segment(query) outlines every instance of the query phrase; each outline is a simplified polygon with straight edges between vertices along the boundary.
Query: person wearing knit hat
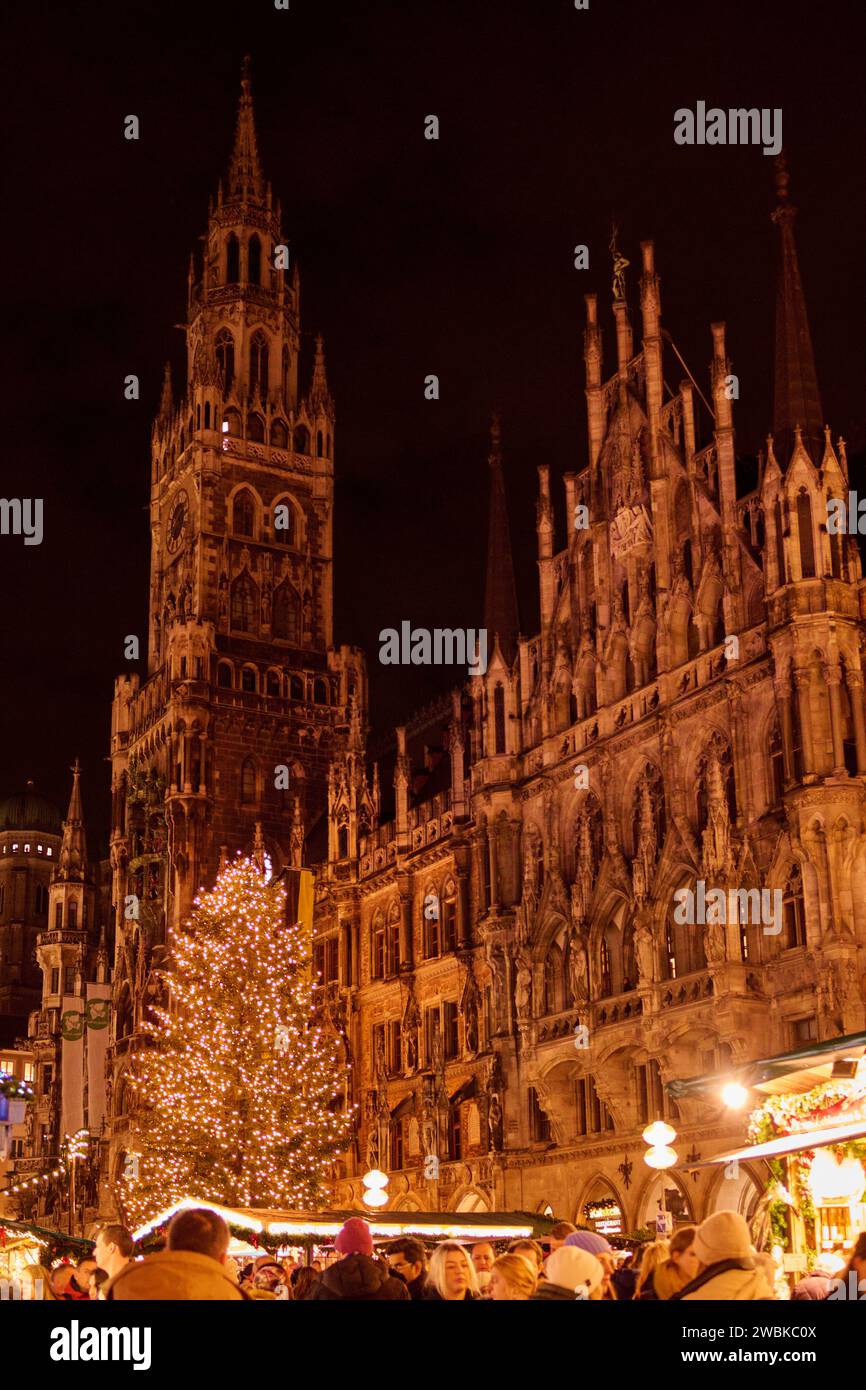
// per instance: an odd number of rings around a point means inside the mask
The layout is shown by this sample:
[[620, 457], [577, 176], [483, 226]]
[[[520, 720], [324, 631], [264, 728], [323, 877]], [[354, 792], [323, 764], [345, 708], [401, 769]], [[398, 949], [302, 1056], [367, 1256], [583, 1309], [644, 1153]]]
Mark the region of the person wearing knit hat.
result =
[[611, 1251], [611, 1246], [607, 1239], [598, 1233], [587, 1230], [578, 1230], [567, 1236], [565, 1246], [579, 1249], [596, 1256], [601, 1253], [607, 1253]]
[[739, 1213], [727, 1209], [713, 1214], [699, 1225], [695, 1234], [692, 1251], [698, 1263], [697, 1276], [674, 1296], [672, 1301], [762, 1301], [774, 1299], [774, 1293], [753, 1248], [747, 1223]]
[[592, 1253], [567, 1243], [549, 1255], [546, 1266], [547, 1279], [541, 1282], [532, 1297], [532, 1301], [570, 1301], [599, 1300], [603, 1297], [605, 1271], [599, 1259]]
[[373, 1258], [374, 1245], [370, 1225], [360, 1217], [352, 1217], [345, 1222], [335, 1238], [335, 1249], [344, 1257], [323, 1271], [318, 1283], [309, 1296], [310, 1301], [408, 1301], [410, 1297], [405, 1281], [390, 1274], [387, 1262]]

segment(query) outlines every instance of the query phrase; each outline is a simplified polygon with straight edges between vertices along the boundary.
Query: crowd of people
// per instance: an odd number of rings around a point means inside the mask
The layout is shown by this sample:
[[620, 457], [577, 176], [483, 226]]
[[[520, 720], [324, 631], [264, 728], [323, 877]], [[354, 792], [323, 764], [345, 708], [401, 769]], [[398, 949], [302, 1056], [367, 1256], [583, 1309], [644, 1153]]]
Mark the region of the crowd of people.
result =
[[[755, 1251], [745, 1219], [733, 1211], [718, 1211], [697, 1226], [680, 1227], [671, 1238], [651, 1241], [638, 1252], [615, 1251], [603, 1235], [565, 1222], [556, 1223], [543, 1245], [534, 1239], [516, 1239], [499, 1253], [488, 1239], [467, 1244], [447, 1239], [428, 1251], [420, 1239], [408, 1237], [375, 1244], [370, 1224], [361, 1217], [348, 1218], [336, 1236], [332, 1252], [312, 1263], [265, 1254], [243, 1262], [229, 1255], [230, 1231], [223, 1218], [208, 1208], [180, 1211], [168, 1225], [165, 1248], [135, 1259], [133, 1235], [120, 1224], [104, 1225], [97, 1233], [92, 1254], [75, 1265], [64, 1262], [49, 1270], [38, 1265], [28, 1266], [28, 1278], [41, 1281], [41, 1297], [62, 1301], [101, 1299], [116, 1301], [140, 1300], [443, 1301], [633, 1301], [756, 1301], [777, 1299], [776, 1267], [771, 1256]], [[824, 1256], [790, 1293], [793, 1299], [821, 1300], [834, 1297], [841, 1284], [866, 1298], [866, 1231], [846, 1257]]]

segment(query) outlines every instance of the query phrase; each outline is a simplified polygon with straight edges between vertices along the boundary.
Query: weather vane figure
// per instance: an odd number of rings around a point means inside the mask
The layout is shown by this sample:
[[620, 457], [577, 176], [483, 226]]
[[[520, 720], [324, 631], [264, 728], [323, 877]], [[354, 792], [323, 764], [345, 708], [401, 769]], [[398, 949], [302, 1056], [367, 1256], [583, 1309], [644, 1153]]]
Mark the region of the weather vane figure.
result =
[[616, 244], [618, 231], [617, 224], [612, 223], [612, 233], [609, 247], [613, 262], [613, 293], [615, 301], [624, 300], [626, 296], [625, 289], [625, 270], [630, 265], [630, 261], [620, 254]]

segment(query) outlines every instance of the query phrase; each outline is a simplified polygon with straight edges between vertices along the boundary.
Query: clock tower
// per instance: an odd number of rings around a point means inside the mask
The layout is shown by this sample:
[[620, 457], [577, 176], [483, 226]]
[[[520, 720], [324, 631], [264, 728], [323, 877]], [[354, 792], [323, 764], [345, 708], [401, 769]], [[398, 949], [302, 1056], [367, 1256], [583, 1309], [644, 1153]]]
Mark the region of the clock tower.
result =
[[111, 850], [115, 912], [114, 1085], [122, 1085], [124, 1057], [142, 1025], [154, 967], [164, 953], [167, 931], [187, 916], [199, 887], [211, 884], [223, 860], [264, 847], [274, 867], [312, 862], [320, 834], [322, 859], [327, 855], [328, 772], [333, 759], [361, 750], [366, 729], [367, 685], [363, 655], [355, 648], [333, 646], [332, 555], [335, 416], [321, 338], [316, 338], [308, 389], [299, 390], [300, 283], [283, 230], [280, 205], [261, 173], [248, 67], [245, 59], [234, 145], [228, 171], [211, 203], [200, 266], [190, 259], [186, 332], [186, 381], [175, 397], [168, 367], [151, 436], [151, 548], [147, 678], [124, 674], [115, 681], [111, 744], [113, 804]]

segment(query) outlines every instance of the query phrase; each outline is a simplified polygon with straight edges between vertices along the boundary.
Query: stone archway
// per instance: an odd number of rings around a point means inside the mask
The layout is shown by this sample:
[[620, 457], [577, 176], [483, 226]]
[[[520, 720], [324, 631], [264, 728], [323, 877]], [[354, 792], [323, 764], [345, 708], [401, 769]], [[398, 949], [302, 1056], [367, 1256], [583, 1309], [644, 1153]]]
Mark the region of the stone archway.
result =
[[672, 1170], [651, 1172], [638, 1198], [636, 1225], [637, 1229], [648, 1228], [654, 1232], [656, 1228], [656, 1217], [660, 1213], [662, 1192], [664, 1186], [665, 1208], [673, 1217], [673, 1227], [697, 1223], [693, 1196], [688, 1190], [684, 1181]]

